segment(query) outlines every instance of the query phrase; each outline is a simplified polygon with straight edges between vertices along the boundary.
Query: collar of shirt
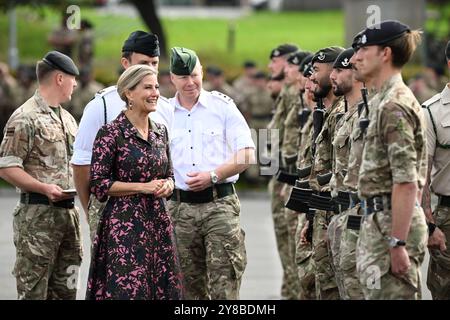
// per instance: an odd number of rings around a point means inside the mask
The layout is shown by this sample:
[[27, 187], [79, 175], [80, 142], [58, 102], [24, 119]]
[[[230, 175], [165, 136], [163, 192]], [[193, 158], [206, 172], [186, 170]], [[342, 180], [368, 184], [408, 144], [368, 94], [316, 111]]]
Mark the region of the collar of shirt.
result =
[[[208, 108], [209, 103], [208, 102], [208, 94], [209, 92], [203, 89], [202, 89], [200, 93], [199, 97], [197, 101], [191, 110], [191, 111], [198, 106], [202, 106], [203, 107]], [[172, 100], [175, 109], [180, 109], [190, 111], [184, 107], [180, 104], [179, 100], [178, 98], [179, 94], [178, 92], [174, 95], [176, 96], [168, 101]]]
[[441, 94], [441, 100], [442, 104], [449, 104], [450, 102], [450, 84], [447, 84], [443, 90]]
[[[117, 118], [118, 123], [120, 124], [119, 127], [121, 131], [122, 131], [125, 138], [127, 139], [134, 135], [135, 136], [139, 135], [138, 134], [138, 130], [134, 127], [130, 121], [126, 116], [124, 112], [121, 112]], [[158, 135], [162, 135], [162, 134], [159, 130], [154, 122], [149, 119], [150, 125], [151, 130], [156, 134]]]
[[[37, 105], [41, 112], [46, 113], [51, 113], [53, 112], [51, 108], [41, 95], [38, 89], [35, 92], [34, 97], [36, 101]], [[58, 105], [57, 107], [59, 107]]]

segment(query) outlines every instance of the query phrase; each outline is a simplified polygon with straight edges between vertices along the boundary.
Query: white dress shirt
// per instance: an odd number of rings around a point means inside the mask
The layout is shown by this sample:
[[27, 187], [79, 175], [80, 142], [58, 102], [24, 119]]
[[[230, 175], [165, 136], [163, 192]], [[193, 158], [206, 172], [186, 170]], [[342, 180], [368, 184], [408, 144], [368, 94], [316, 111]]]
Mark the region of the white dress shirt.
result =
[[[105, 123], [105, 119], [103, 99], [105, 99], [107, 114], [107, 123], [113, 121], [126, 107], [126, 103], [120, 98], [115, 85], [99, 91], [92, 100], [86, 105], [79, 125], [79, 129], [74, 142], [74, 152], [71, 161], [72, 164], [79, 165], [90, 165], [92, 153], [93, 144], [98, 131]], [[168, 131], [170, 138], [171, 124], [173, 120], [173, 108], [169, 103], [168, 99], [161, 97], [158, 99], [156, 111], [150, 114], [150, 118], [154, 121], [165, 125]]]
[[[185, 181], [190, 178], [186, 174], [191, 172], [212, 171], [227, 161], [238, 151], [245, 148], [255, 148], [248, 125], [232, 99], [223, 94], [216, 91], [209, 92], [202, 90], [198, 101], [190, 111], [180, 105], [177, 96], [168, 100], [174, 109], [174, 118], [172, 126], [172, 133], [170, 146], [172, 162], [174, 169], [175, 185], [177, 189], [189, 190]], [[239, 174], [227, 178], [224, 182], [237, 182]]]

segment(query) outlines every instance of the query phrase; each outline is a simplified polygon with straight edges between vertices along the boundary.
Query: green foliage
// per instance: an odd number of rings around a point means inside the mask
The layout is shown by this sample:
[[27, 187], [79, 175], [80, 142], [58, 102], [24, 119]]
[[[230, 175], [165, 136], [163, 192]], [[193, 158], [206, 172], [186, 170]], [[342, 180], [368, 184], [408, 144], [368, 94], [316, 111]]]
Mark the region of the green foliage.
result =
[[[186, 18], [166, 19], [162, 20], [169, 46], [184, 46], [189, 47], [197, 51], [204, 65], [213, 64], [218, 65], [226, 70], [227, 78], [235, 77], [240, 71], [242, 62], [247, 59], [254, 59], [262, 69], [268, 64], [268, 56], [271, 49], [279, 44], [287, 42], [295, 43], [304, 48], [312, 51], [331, 44], [343, 45], [344, 37], [343, 13], [336, 11], [325, 11], [323, 12], [289, 12], [277, 13], [265, 12], [257, 13], [231, 21], [224, 19], [200, 19]], [[91, 20], [95, 27], [96, 40], [95, 55], [96, 78], [103, 82], [109, 83], [116, 80], [120, 57], [120, 52], [124, 39], [135, 29], [146, 29], [141, 20], [125, 16], [120, 16], [100, 13], [94, 9], [82, 7], [81, 12], [81, 17]], [[43, 6], [39, 7], [19, 7], [17, 11], [18, 31], [18, 43], [21, 62], [33, 63], [47, 51], [51, 49], [47, 42], [47, 37], [50, 31], [59, 25], [60, 17], [60, 10]], [[0, 12], [0, 34], [8, 34], [8, 23], [6, 14]], [[230, 25], [234, 25], [235, 33], [235, 39], [234, 50], [228, 50], [228, 38]], [[1, 37], [0, 42], [0, 49], [7, 48], [7, 37]], [[0, 60], [7, 60], [7, 51], [3, 49], [0, 52]], [[167, 66], [167, 62], [162, 61], [162, 67]]]

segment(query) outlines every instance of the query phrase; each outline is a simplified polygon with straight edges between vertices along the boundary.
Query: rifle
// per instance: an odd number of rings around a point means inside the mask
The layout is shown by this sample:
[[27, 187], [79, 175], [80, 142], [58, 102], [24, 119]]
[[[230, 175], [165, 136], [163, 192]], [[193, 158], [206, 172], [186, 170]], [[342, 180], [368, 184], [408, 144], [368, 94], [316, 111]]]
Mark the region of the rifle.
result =
[[359, 124], [361, 129], [364, 134], [369, 125], [369, 119], [367, 118], [369, 114], [369, 112], [367, 96], [368, 95], [367, 88], [364, 86], [365, 87], [361, 88], [361, 92], [363, 100], [364, 110], [365, 108], [366, 113], [365, 117], [364, 117], [359, 120]]
[[297, 167], [297, 174], [299, 179], [301, 179], [305, 178], [310, 175], [312, 167], [311, 165], [306, 167], [300, 169], [300, 168]]
[[306, 218], [308, 222], [308, 228], [305, 235], [306, 239], [309, 243], [312, 243], [313, 229], [313, 225], [315, 210], [310, 208], [306, 214]]
[[331, 172], [321, 175], [317, 175], [317, 180], [320, 186], [322, 186], [328, 184], [331, 179], [332, 175], [332, 173]]
[[323, 101], [322, 98], [319, 98], [317, 105], [313, 113], [313, 139], [311, 147], [312, 154], [314, 157], [316, 149], [316, 145], [315, 141], [317, 138], [322, 129], [325, 115], [325, 109], [323, 105]]

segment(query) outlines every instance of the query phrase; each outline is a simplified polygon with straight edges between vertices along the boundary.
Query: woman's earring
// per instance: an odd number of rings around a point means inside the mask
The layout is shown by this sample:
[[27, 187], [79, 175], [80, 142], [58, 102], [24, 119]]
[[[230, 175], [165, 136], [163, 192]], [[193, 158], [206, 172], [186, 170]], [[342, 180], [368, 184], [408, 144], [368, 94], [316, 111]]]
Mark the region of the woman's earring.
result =
[[132, 110], [133, 105], [132, 101], [129, 101], [129, 109]]

